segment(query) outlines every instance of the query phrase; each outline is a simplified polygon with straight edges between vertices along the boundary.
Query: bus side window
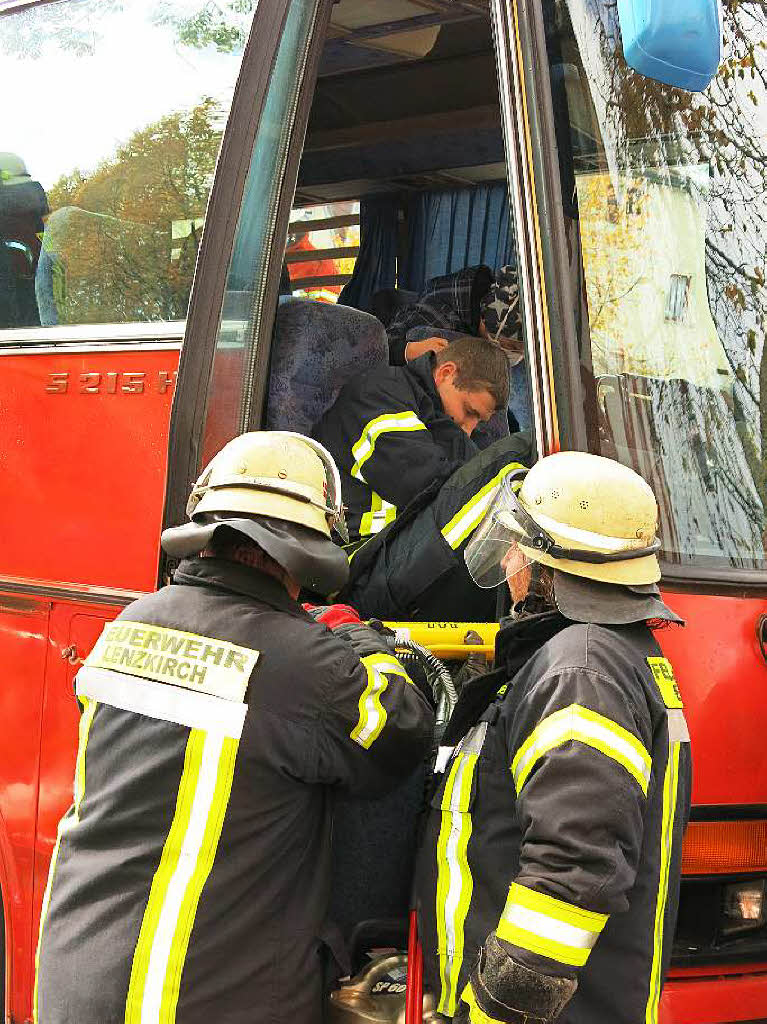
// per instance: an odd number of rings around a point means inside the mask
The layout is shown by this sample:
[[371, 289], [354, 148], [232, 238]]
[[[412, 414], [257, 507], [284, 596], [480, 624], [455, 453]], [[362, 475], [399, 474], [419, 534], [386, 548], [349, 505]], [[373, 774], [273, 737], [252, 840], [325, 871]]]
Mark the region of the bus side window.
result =
[[[216, 161], [256, 0], [226, 7], [227, 32], [208, 35], [203, 28], [192, 31], [197, 3], [191, 0], [115, 5], [92, 0], [65, 0], [6, 12], [0, 15], [0, 46], [9, 80], [26, 83], [3, 108], [4, 152], [0, 152], [0, 328], [185, 320], [198, 245]], [[57, 115], [51, 117], [51, 83], [55, 83]]]

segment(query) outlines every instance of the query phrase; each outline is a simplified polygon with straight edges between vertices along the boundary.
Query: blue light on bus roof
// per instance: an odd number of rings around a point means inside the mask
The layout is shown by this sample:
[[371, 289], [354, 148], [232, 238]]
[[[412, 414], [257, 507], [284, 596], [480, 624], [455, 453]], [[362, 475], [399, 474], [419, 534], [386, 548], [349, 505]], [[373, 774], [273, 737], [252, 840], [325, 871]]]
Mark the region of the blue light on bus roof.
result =
[[717, 72], [721, 57], [722, 30], [719, 0], [617, 0], [625, 61], [642, 75], [688, 91], [704, 91]]

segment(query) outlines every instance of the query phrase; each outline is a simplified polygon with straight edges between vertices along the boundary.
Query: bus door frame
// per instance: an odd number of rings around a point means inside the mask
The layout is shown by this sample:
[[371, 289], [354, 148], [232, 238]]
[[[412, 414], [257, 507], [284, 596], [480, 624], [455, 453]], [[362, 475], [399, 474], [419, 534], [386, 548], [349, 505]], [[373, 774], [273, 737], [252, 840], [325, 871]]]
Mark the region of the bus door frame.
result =
[[[188, 492], [200, 469], [200, 457], [208, 407], [208, 395], [226, 285], [250, 163], [288, 13], [292, 0], [258, 0], [220, 151], [197, 260], [169, 429], [168, 462], [163, 528], [184, 521]], [[245, 367], [242, 380], [253, 379], [256, 388], [246, 404], [248, 423], [241, 429], [258, 429], [262, 412], [271, 339], [284, 245], [275, 243], [287, 237], [290, 211], [321, 52], [333, 0], [317, 0], [316, 16], [306, 58], [306, 69], [298, 97], [283, 178], [273, 216], [273, 241], [258, 315], [253, 318], [257, 333], [250, 351], [255, 353], [254, 365]], [[164, 562], [161, 556], [159, 583], [164, 583]]]
[[540, 0], [491, 0], [510, 190], [517, 240], [521, 297], [533, 401], [533, 421], [540, 456], [557, 451], [564, 445], [567, 449], [588, 450], [586, 423], [580, 400], [580, 370], [572, 311], [574, 307], [566, 237], [561, 212], [563, 205], [558, 169], [559, 164], [544, 26]]

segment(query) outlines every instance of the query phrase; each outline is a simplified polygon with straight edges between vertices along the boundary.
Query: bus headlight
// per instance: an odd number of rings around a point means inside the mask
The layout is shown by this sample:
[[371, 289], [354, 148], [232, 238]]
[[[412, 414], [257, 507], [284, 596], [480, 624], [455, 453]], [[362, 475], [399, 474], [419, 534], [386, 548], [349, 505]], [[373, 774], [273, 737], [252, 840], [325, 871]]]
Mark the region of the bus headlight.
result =
[[722, 916], [722, 936], [728, 936], [761, 928], [765, 923], [767, 906], [765, 902], [765, 879], [727, 884], [723, 889]]

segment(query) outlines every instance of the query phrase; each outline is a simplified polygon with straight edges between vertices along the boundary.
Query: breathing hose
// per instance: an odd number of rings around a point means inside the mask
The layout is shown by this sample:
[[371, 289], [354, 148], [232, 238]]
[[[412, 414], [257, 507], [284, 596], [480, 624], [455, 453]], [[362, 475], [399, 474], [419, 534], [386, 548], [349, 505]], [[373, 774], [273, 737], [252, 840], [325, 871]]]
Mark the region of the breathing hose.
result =
[[397, 641], [396, 649], [398, 658], [406, 669], [409, 661], [419, 664], [424, 670], [434, 695], [436, 705], [434, 735], [435, 746], [438, 746], [457, 701], [457, 693], [447, 666], [426, 648], [414, 641], [407, 639]]

